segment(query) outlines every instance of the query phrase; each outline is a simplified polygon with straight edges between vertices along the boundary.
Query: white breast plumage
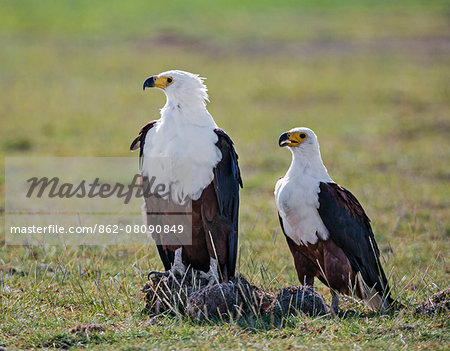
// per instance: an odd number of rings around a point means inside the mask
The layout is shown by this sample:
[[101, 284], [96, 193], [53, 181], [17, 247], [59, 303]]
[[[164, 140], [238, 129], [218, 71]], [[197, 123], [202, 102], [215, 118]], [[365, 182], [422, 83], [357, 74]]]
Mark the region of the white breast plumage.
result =
[[198, 126], [190, 124], [182, 124], [170, 123], [171, 119], [158, 120], [157, 125], [149, 131], [146, 137], [144, 148], [143, 175], [156, 178], [154, 184], [164, 184], [170, 191], [172, 200], [181, 204], [188, 199], [196, 200], [200, 197], [202, 192], [212, 181], [214, 177], [213, 169], [221, 159], [221, 152], [216, 146], [218, 139], [213, 126]]
[[311, 177], [306, 176], [301, 178], [295, 177], [290, 178], [288, 174], [276, 183], [275, 194], [276, 202], [279, 213], [282, 219], [285, 232], [297, 245], [316, 244], [319, 238], [325, 240], [329, 238], [329, 233], [322, 221], [318, 212], [319, 202], [318, 197], [320, 181]]

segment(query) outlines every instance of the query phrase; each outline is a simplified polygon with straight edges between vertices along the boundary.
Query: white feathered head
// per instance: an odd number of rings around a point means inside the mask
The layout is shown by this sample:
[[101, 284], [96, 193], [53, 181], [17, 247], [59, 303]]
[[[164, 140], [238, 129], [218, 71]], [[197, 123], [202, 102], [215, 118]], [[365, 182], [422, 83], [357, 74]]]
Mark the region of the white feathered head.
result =
[[155, 87], [163, 90], [169, 101], [191, 104], [196, 104], [201, 103], [204, 107], [208, 101], [209, 103], [207, 88], [204, 82], [205, 78], [198, 76], [200, 75], [178, 70], [171, 70], [152, 76], [145, 80], [143, 87], [144, 91], [146, 87]]

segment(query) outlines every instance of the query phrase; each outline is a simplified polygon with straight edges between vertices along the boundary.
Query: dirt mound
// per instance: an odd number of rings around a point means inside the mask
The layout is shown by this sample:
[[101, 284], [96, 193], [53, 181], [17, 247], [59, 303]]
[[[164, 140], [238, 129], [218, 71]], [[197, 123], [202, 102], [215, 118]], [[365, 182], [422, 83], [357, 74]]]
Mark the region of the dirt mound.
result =
[[433, 295], [427, 299], [421, 302], [417, 308], [416, 306], [416, 313], [423, 314], [434, 314], [446, 312], [450, 311], [450, 287], [449, 287]]
[[310, 316], [323, 315], [330, 312], [328, 306], [324, 303], [324, 299], [312, 289], [305, 287], [291, 286], [283, 289], [279, 292], [272, 308], [272, 312], [280, 316], [292, 314], [297, 314], [298, 312], [302, 312]]
[[293, 314], [304, 313], [310, 316], [323, 315], [330, 312], [322, 297], [313, 290], [307, 287], [289, 287], [282, 290], [276, 295], [267, 292], [256, 286], [251, 284], [242, 276], [235, 278], [228, 282], [207, 287], [207, 280], [199, 278], [196, 273], [191, 270], [183, 277], [176, 277], [159, 274], [152, 275], [143, 288], [146, 303], [144, 311], [154, 315], [167, 311], [184, 314], [195, 320], [214, 318], [250, 316], [266, 316], [281, 317]]
[[215, 317], [221, 317], [227, 315], [237, 316], [248, 315], [258, 316], [267, 314], [275, 298], [272, 294], [265, 292], [259, 288], [249, 283], [242, 277], [238, 277], [227, 283], [219, 284], [209, 287], [204, 288], [194, 292], [189, 296], [187, 310], [188, 315], [194, 319], [199, 319]]
[[77, 324], [69, 330], [69, 333], [88, 333], [92, 332], [105, 331], [105, 327], [103, 325], [99, 324]]

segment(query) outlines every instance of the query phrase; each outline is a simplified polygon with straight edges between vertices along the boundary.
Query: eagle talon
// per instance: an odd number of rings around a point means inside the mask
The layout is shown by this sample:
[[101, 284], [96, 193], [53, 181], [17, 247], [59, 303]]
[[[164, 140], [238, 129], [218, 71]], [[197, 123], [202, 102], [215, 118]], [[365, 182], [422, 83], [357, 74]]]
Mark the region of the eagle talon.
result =
[[206, 287], [210, 287], [219, 284], [219, 277], [217, 260], [210, 258], [210, 267], [209, 271], [205, 273], [205, 272], [200, 271], [200, 277], [208, 281]]
[[152, 271], [150, 272], [149, 272], [147, 277], [148, 279], [149, 281], [151, 276], [152, 275], [167, 276], [168, 274], [168, 272]]

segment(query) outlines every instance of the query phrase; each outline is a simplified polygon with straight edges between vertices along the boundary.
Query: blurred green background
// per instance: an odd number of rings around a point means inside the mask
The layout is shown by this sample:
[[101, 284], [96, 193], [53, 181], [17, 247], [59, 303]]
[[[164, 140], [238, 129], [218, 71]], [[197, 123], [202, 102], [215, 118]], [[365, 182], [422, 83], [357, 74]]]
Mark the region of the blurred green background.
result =
[[[278, 135], [294, 126], [311, 127], [318, 135], [324, 161], [332, 178], [353, 192], [360, 200], [372, 221], [385, 264], [401, 299], [411, 304], [446, 286], [448, 279], [450, 180], [449, 162], [450, 108], [449, 100], [450, 8], [448, 1], [213, 1], [4, 1], [0, 2], [0, 137], [1, 166], [7, 156], [129, 156], [128, 146], [146, 121], [157, 119], [165, 100], [163, 92], [142, 90], [142, 83], [147, 76], [171, 69], [181, 69], [206, 76], [211, 102], [208, 107], [216, 121], [233, 139], [237, 150], [245, 187], [241, 193], [240, 240], [242, 273], [273, 291], [289, 284], [296, 284], [291, 257], [279, 228], [272, 192], [275, 182], [289, 167], [290, 153], [277, 147]], [[41, 346], [67, 330], [77, 320], [121, 321], [140, 308], [139, 300], [128, 303], [137, 292], [149, 268], [162, 268], [154, 248], [31, 248], [2, 247], [0, 265], [29, 273], [41, 263], [103, 271], [108, 278], [103, 281], [120, 301], [114, 313], [100, 308], [105, 293], [96, 288], [96, 276], [75, 280], [93, 299], [62, 298], [63, 292], [76, 290], [74, 286], [56, 279], [57, 273], [40, 272], [33, 281], [18, 275], [4, 273], [3, 280], [11, 291], [24, 289], [19, 295], [2, 293], [2, 316], [16, 321], [5, 325], [2, 331], [4, 345]], [[49, 312], [44, 307], [50, 300], [53, 312], [77, 304], [76, 313], [46, 320], [39, 331], [21, 332], [31, 322], [23, 316], [29, 312], [39, 318]], [[442, 346], [442, 320], [427, 321], [415, 320], [416, 325], [438, 332], [420, 341], [424, 347]], [[281, 341], [275, 336], [265, 337], [288, 346], [309, 342], [306, 335]], [[349, 323], [357, 335], [365, 335], [368, 339], [347, 339], [350, 344], [371, 340], [369, 332]], [[201, 347], [205, 339], [193, 329], [182, 330]], [[172, 338], [163, 331], [174, 327], [169, 319], [159, 332], [170, 348]], [[387, 335], [384, 346], [401, 344], [396, 338]], [[141, 321], [137, 316], [128, 323], [139, 330]], [[4, 200], [4, 176], [0, 177], [0, 198]], [[404, 337], [407, 343], [416, 341], [413, 331]], [[260, 342], [257, 336], [247, 335], [241, 340]], [[48, 296], [39, 292], [38, 286], [47, 291], [59, 290]], [[386, 326], [374, 321], [375, 331]], [[119, 278], [117, 271], [128, 272]], [[2, 228], [0, 242], [5, 242]]]

